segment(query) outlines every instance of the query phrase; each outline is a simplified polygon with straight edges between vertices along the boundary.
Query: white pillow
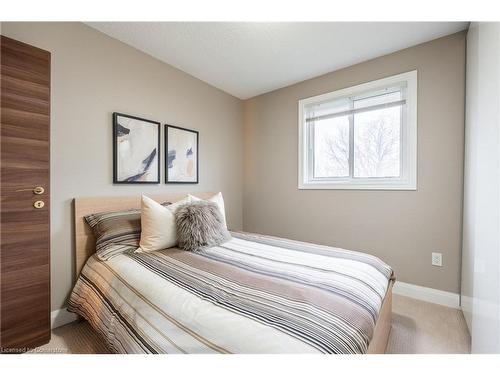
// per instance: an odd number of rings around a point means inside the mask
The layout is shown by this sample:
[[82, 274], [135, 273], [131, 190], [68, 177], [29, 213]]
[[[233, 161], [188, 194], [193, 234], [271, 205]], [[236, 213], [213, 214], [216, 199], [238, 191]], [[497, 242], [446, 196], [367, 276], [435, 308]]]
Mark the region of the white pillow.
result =
[[[224, 200], [221, 191], [213, 196], [205, 200], [211, 202], [216, 203], [218, 207], [221, 212], [222, 217], [224, 226], [227, 229]], [[193, 201], [198, 201], [203, 200], [199, 198], [188, 194], [188, 198], [190, 198], [192, 202]]]
[[135, 252], [149, 252], [174, 247], [177, 243], [177, 237], [175, 219], [175, 211], [183, 204], [191, 202], [191, 198], [189, 196], [166, 207], [143, 195], [141, 201], [141, 235], [139, 247]]

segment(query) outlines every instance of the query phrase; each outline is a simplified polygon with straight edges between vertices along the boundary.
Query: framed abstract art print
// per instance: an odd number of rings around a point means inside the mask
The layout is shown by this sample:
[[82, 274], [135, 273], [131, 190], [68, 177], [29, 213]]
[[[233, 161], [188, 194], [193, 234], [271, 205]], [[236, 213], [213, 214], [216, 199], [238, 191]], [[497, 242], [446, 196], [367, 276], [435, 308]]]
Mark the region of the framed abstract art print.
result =
[[199, 182], [198, 150], [199, 132], [192, 130], [170, 125], [165, 125], [165, 183], [191, 183], [195, 184]]
[[114, 112], [113, 115], [113, 182], [119, 184], [132, 184], [137, 183], [152, 184], [156, 184], [160, 183], [160, 164], [159, 160], [160, 150], [160, 123], [153, 121], [137, 117]]

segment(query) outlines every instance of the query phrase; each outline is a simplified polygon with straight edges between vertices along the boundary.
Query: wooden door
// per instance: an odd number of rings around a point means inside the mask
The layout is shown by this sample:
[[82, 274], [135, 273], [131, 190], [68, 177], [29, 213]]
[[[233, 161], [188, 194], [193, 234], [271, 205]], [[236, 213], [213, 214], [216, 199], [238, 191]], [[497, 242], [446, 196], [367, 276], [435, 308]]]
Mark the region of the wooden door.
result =
[[1, 196], [0, 279], [1, 283], [0, 306], [0, 346], [3, 352], [15, 352], [38, 346], [50, 340], [50, 188], [50, 52], [1, 36], [1, 167]]

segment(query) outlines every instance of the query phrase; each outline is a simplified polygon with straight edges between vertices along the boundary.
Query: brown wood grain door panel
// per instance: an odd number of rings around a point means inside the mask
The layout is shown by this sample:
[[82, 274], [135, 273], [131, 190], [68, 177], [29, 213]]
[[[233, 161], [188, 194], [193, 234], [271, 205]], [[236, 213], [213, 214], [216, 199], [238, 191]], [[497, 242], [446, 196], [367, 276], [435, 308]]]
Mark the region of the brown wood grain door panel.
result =
[[[50, 73], [50, 52], [1, 36], [1, 201], [0, 303], [0, 347], [6, 352], [13, 348], [24, 349], [40, 345], [50, 340]], [[37, 186], [42, 186], [45, 190], [45, 194], [35, 195], [32, 189]], [[38, 200], [44, 201], [45, 205], [42, 209], [34, 208], [34, 202]]]

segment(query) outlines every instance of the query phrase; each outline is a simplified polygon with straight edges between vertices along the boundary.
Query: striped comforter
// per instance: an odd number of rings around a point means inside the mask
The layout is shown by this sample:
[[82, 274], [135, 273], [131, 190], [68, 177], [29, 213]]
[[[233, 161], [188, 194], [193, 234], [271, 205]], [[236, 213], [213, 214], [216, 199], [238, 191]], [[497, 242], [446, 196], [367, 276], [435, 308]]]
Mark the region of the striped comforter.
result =
[[94, 256], [90, 258], [82, 271], [71, 295], [68, 309], [83, 316], [104, 336], [112, 350], [121, 353], [366, 353], [392, 272], [391, 268], [377, 258], [363, 253], [252, 234], [232, 232], [233, 239], [219, 247], [214, 247], [199, 253], [188, 252], [173, 248], [151, 253], [123, 254], [104, 262]]

